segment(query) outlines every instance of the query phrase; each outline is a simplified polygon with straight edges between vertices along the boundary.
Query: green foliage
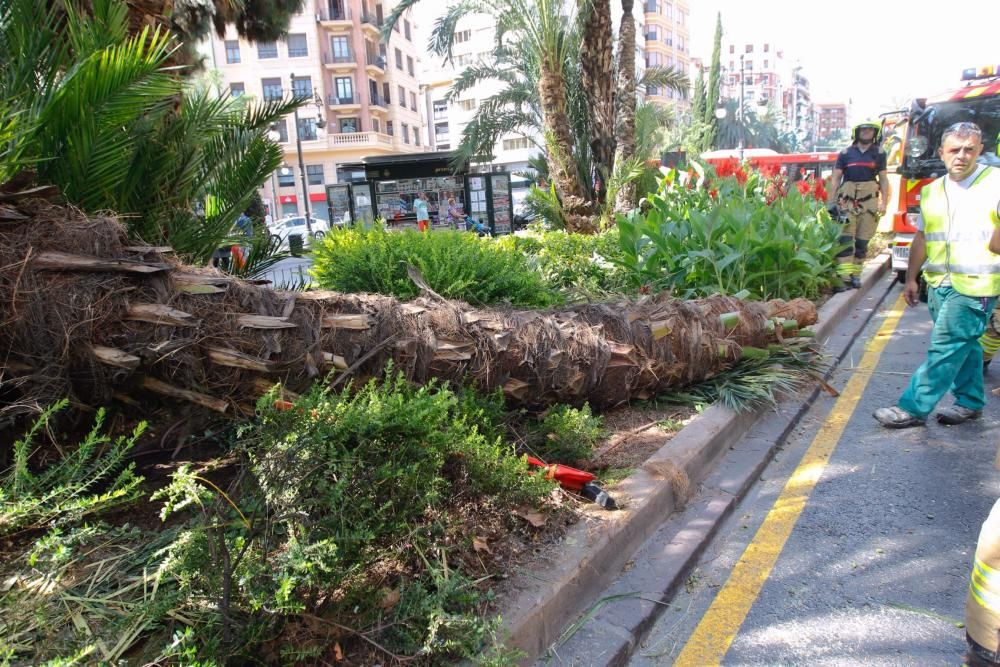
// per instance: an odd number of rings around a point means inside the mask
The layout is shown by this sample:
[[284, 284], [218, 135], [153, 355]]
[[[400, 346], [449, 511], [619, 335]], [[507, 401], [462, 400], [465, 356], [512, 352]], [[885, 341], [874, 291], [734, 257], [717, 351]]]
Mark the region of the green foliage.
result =
[[148, 243], [170, 245], [192, 263], [205, 263], [228, 233], [258, 187], [281, 162], [281, 148], [266, 137], [271, 123], [294, 109], [299, 100], [252, 104], [215, 95], [205, 87], [186, 83], [169, 64], [178, 46], [165, 31], [145, 29], [137, 35], [128, 35], [128, 10], [123, 0], [98, 0], [84, 12], [77, 3], [39, 3], [32, 0], [4, 0], [0, 5], [0, 99], [5, 100], [0, 135], [6, 138], [0, 158], [0, 182], [25, 169], [35, 169], [39, 182], [56, 184], [69, 202], [88, 212], [113, 211], [122, 215], [129, 234]]
[[527, 234], [498, 238], [495, 243], [510, 247], [530, 258], [550, 290], [558, 291], [566, 300], [597, 299], [626, 291], [629, 286], [627, 275], [620, 265], [623, 258], [616, 229], [593, 235], [570, 234], [563, 231], [547, 231], [538, 226], [532, 226]]
[[14, 465], [4, 474], [0, 488], [0, 536], [54, 522], [75, 522], [88, 515], [121, 505], [135, 499], [143, 478], [135, 475], [133, 463], [123, 467], [125, 456], [146, 428], [144, 421], [128, 436], [122, 436], [114, 440], [103, 432], [105, 413], [103, 409], [98, 411], [93, 428], [83, 441], [69, 451], [56, 463], [37, 473], [30, 471], [29, 460], [33, 441], [41, 430], [48, 430], [51, 418], [69, 403], [63, 400], [46, 409], [25, 435], [13, 445]]
[[405, 271], [407, 263], [418, 269], [431, 288], [443, 296], [476, 304], [495, 304], [505, 302], [524, 307], [543, 307], [554, 302], [555, 296], [546, 289], [539, 275], [531, 269], [525, 257], [486, 238], [460, 231], [439, 231], [423, 233], [413, 231], [391, 232], [379, 227], [368, 229], [355, 227], [331, 231], [313, 250], [314, 263], [313, 272], [319, 287], [347, 292], [369, 292], [394, 295], [402, 299], [414, 298], [420, 291]]
[[539, 426], [537, 440], [533, 448], [537, 455], [547, 462], [572, 463], [590, 456], [594, 447], [603, 436], [603, 418], [593, 415], [588, 404], [580, 408], [576, 408], [566, 405], [557, 405], [546, 413]]
[[704, 187], [681, 187], [674, 172], [663, 179], [659, 191], [648, 197], [648, 210], [618, 217], [621, 246], [633, 284], [651, 289], [670, 289], [681, 299], [717, 293], [733, 295], [745, 291], [754, 299], [816, 297], [828, 281], [839, 246], [839, 226], [831, 221], [821, 201], [801, 194], [794, 188], [786, 195], [777, 194], [778, 182], [755, 173], [747, 175], [740, 171], [740, 181], [731, 176], [708, 182]]

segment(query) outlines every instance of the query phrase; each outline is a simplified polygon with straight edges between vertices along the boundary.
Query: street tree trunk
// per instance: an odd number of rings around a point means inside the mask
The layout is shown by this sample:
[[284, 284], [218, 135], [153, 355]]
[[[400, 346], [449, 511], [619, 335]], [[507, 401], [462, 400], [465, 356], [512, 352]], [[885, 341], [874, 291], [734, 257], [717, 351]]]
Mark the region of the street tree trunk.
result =
[[324, 292], [281, 292], [237, 280], [214, 271], [176, 265], [164, 254], [168, 249], [128, 244], [116, 219], [87, 217], [75, 210], [35, 202], [16, 208], [4, 204], [0, 197], [0, 304], [2, 357], [0, 361], [0, 418], [31, 411], [68, 395], [77, 406], [101, 406], [117, 401], [144, 415], [165, 405], [191, 405], [196, 411], [233, 415], [252, 415], [257, 397], [279, 382], [290, 392], [303, 392], [316, 382], [359, 381], [382, 374], [389, 362], [417, 384], [439, 379], [490, 391], [500, 388], [512, 403], [540, 409], [559, 402], [609, 407], [704, 379], [740, 360], [743, 346], [764, 347], [815, 321], [815, 309], [809, 301], [750, 303], [723, 296], [688, 302], [660, 295], [641, 299], [544, 311], [480, 308], [430, 295], [405, 304], [389, 296]]
[[[635, 131], [636, 97], [635, 49], [636, 41], [635, 23], [633, 15], [633, 0], [622, 0], [622, 16], [619, 34], [619, 50], [617, 106], [618, 122], [616, 128], [617, 149], [614, 164], [619, 166], [635, 155], [636, 145]], [[619, 188], [616, 196], [615, 209], [620, 212], [626, 212], [636, 205], [636, 191], [634, 182], [624, 182], [619, 184]]]
[[548, 62], [543, 58], [539, 84], [540, 100], [543, 112], [543, 122], [550, 174], [561, 202], [568, 232], [591, 233], [598, 231], [591, 203], [587, 197], [573, 158], [574, 140], [568, 115], [566, 89], [560, 63]]
[[615, 154], [615, 87], [612, 27], [610, 0], [578, 0], [578, 5], [585, 18], [581, 43], [580, 61], [582, 72], [582, 81], [590, 115], [591, 127], [590, 147], [602, 184], [598, 194], [599, 201], [603, 201], [606, 195], [608, 182], [613, 173]]

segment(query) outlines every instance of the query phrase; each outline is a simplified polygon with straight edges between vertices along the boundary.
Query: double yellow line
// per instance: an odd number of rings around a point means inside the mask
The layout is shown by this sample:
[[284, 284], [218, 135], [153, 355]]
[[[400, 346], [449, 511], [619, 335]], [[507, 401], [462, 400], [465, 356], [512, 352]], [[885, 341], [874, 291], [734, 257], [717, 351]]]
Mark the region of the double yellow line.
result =
[[720, 664], [759, 594], [844, 431], [878, 363], [881, 354], [897, 326], [906, 305], [901, 295], [873, 339], [867, 343], [863, 357], [814, 439], [752, 540], [733, 569], [728, 580], [718, 593], [674, 663], [675, 667], [706, 667]]

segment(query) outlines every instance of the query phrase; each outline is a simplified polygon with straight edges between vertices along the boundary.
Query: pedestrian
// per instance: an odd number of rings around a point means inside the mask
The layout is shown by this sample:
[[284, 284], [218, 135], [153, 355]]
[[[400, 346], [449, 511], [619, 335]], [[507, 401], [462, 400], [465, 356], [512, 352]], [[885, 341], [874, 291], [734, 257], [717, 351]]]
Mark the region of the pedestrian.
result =
[[937, 417], [941, 423], [952, 425], [980, 417], [985, 401], [982, 348], [979, 342], [1000, 291], [1000, 169], [976, 163], [983, 148], [981, 131], [975, 123], [961, 122], [948, 127], [943, 134], [939, 153], [947, 173], [923, 188], [920, 197], [920, 211], [916, 223], [917, 231], [910, 250], [904, 296], [910, 307], [918, 303], [918, 273], [923, 265], [923, 274], [928, 286], [928, 305], [934, 323], [927, 358], [914, 374], [896, 406], [876, 410], [873, 417], [889, 429], [922, 425], [949, 388], [955, 397], [955, 405], [938, 410]]
[[879, 218], [885, 213], [889, 195], [889, 186], [885, 154], [878, 145], [879, 133], [882, 126], [876, 121], [866, 121], [855, 126], [853, 133], [853, 143], [838, 155], [831, 181], [829, 206], [831, 215], [840, 220], [843, 225], [839, 241], [846, 247], [837, 255], [837, 275], [843, 282], [836, 285], [833, 292], [842, 292], [850, 288], [859, 288], [862, 265], [866, 256], [869, 242], [876, 230]]
[[430, 218], [427, 196], [424, 192], [418, 192], [417, 196], [413, 203], [413, 208], [416, 215], [418, 231], [428, 231]]
[[455, 197], [449, 197], [447, 201], [448, 205], [447, 212], [447, 220], [452, 229], [457, 229], [459, 224], [464, 220], [464, 214], [460, 205], [457, 204]]
[[965, 625], [968, 648], [965, 663], [971, 667], [991, 667], [1000, 663], [1000, 581], [996, 572], [1000, 566], [1000, 499], [994, 505], [981, 529], [975, 552], [965, 609]]

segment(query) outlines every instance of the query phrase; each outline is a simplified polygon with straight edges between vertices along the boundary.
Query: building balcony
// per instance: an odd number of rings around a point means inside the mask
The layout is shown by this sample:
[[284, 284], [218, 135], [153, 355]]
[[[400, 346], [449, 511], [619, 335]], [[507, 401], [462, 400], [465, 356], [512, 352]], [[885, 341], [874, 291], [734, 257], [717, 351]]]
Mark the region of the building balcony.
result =
[[356, 110], [360, 110], [361, 106], [361, 102], [358, 95], [346, 96], [338, 96], [330, 93], [327, 98], [328, 105], [332, 110], [340, 112]]
[[368, 53], [370, 54], [366, 54], [366, 70], [368, 73], [377, 75], [385, 73], [386, 65], [386, 61], [385, 56]]
[[376, 148], [391, 151], [393, 147], [393, 137], [379, 132], [370, 131], [366, 132], [337, 133], [328, 135], [328, 146], [334, 150], [347, 150], [352, 151]]
[[374, 14], [365, 12], [366, 13], [362, 13], [361, 22], [362, 29], [368, 32], [374, 36], [380, 36], [383, 24], [383, 20]]
[[390, 104], [388, 100], [377, 94], [373, 94], [369, 92], [369, 100], [370, 110], [384, 113], [388, 113]]
[[357, 68], [357, 59], [353, 54], [341, 55], [335, 55], [328, 53], [323, 53], [323, 63], [327, 70], [332, 71], [351, 71]]
[[334, 32], [342, 32], [349, 31], [353, 26], [352, 12], [348, 9], [338, 10], [340, 9], [320, 8], [316, 14], [316, 19], [322, 27], [326, 28]]

